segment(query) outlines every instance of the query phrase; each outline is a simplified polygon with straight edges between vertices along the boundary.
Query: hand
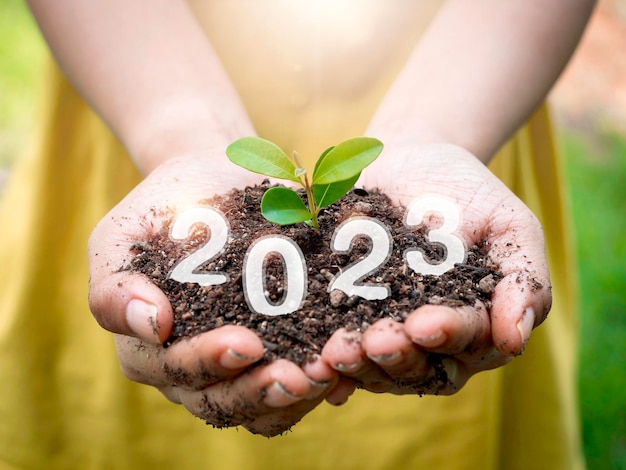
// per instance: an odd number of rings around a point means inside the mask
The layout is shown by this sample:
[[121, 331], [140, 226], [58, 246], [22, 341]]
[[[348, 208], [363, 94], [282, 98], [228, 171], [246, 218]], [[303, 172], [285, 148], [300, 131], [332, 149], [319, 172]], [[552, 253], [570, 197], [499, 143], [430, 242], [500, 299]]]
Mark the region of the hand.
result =
[[246, 328], [230, 325], [178, 342], [166, 349], [161, 344], [172, 334], [173, 312], [165, 294], [145, 277], [119, 268], [128, 264], [131, 246], [138, 241], [146, 240], [161, 227], [163, 211], [182, 208], [189, 204], [238, 187], [257, 183], [260, 178], [225, 161], [220, 164], [207, 158], [187, 157], [169, 160], [156, 169], [104, 218], [94, 230], [89, 243], [90, 277], [90, 307], [99, 324], [116, 335], [117, 350], [123, 372], [132, 380], [156, 387], [172, 401], [183, 404], [190, 412], [217, 427], [242, 425], [253, 432], [269, 436], [286, 431], [331, 393], [330, 399], [341, 392], [338, 402], [343, 400], [348, 392], [344, 392], [336, 372], [321, 360], [300, 367], [285, 360], [279, 360], [267, 365], [255, 365], [264, 355], [264, 346], [256, 334]]
[[[473, 374], [503, 365], [522, 352], [532, 330], [545, 319], [551, 304], [550, 282], [540, 224], [528, 208], [476, 158], [462, 149], [451, 145], [403, 146], [394, 147], [388, 144], [381, 157], [363, 172], [360, 182], [366, 188], [379, 188], [392, 198], [393, 202], [407, 206], [416, 198], [425, 194], [440, 194], [453, 201], [461, 212], [461, 222], [456, 234], [468, 247], [485, 241], [490, 247], [489, 256], [499, 264], [504, 277], [496, 286], [490, 312], [481, 303], [470, 307], [452, 308], [444, 306], [426, 305], [415, 310], [403, 324], [381, 319], [362, 334], [341, 330], [333, 335], [322, 352], [322, 357], [342, 375], [353, 379], [359, 386], [374, 392], [451, 394], [459, 390]], [[426, 216], [425, 223], [433, 228], [438, 218]]]

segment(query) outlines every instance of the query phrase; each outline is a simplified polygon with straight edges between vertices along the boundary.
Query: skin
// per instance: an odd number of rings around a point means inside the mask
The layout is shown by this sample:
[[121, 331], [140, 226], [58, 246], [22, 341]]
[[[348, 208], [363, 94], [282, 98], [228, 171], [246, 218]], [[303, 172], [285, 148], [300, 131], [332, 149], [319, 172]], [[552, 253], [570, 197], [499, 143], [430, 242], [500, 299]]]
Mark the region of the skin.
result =
[[[160, 220], [157, 215], [141, 226], [133, 222], [164, 208], [183, 209], [187, 203], [260, 181], [259, 177], [232, 166], [225, 159], [224, 150], [232, 140], [256, 133], [213, 49], [183, 1], [168, 0], [116, 0], [103, 2], [30, 0], [31, 8], [56, 58], [76, 88], [111, 127], [147, 178], [110, 212], [94, 230], [89, 244], [91, 310], [102, 327], [114, 333], [122, 370], [132, 380], [156, 387], [168, 398], [216, 426], [241, 425], [256, 433], [269, 436], [284, 432], [325, 399], [334, 404], [344, 403], [357, 385], [374, 392], [415, 393], [415, 388], [402, 385], [408, 380], [417, 382], [433, 373], [425, 352], [438, 352], [451, 357], [443, 363], [450, 381], [444, 389], [425, 392], [454, 393], [475, 373], [502, 365], [521, 352], [533, 329], [544, 320], [550, 305], [549, 279], [540, 226], [529, 210], [484, 167], [498, 147], [510, 137], [544, 98], [573, 51], [595, 2], [588, 0], [446, 1], [373, 117], [366, 133], [386, 143], [385, 153], [362, 175], [361, 184], [380, 187], [397, 202], [406, 203], [427, 192], [444, 193], [460, 207], [463, 222], [459, 235], [468, 246], [483, 238], [491, 242], [493, 258], [501, 262], [506, 278], [497, 286], [490, 314], [480, 307], [457, 309], [430, 305], [416, 310], [402, 326], [382, 320], [346, 346], [347, 331], [338, 331], [329, 341], [317, 362], [302, 369], [286, 361], [251, 368], [263, 354], [263, 344], [253, 333], [241, 327], [224, 327], [164, 350], [159, 344], [171, 333], [172, 310], [163, 293], [141, 276], [111, 271], [110, 266], [122, 266], [134, 241], [147, 239]], [[509, 243], [519, 248], [510, 253], [503, 249]], [[535, 280], [543, 287], [530, 289]]]

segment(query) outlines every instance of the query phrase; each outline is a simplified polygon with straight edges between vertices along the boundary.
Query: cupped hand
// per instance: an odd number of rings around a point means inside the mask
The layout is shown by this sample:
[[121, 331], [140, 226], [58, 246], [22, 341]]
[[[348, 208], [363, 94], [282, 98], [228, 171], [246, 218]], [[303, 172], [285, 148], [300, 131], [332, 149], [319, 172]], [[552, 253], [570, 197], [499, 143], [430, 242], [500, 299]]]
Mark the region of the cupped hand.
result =
[[[498, 264], [504, 277], [495, 287], [489, 311], [483, 304], [454, 308], [441, 305], [425, 305], [412, 312], [403, 324], [381, 319], [363, 333], [341, 330], [333, 335], [322, 352], [322, 357], [343, 376], [353, 379], [357, 386], [374, 392], [434, 394], [451, 394], [457, 391], [476, 373], [504, 365], [523, 351], [533, 329], [545, 319], [551, 304], [551, 291], [541, 226], [530, 210], [474, 156], [462, 149], [453, 145], [397, 146], [387, 144], [384, 153], [363, 174], [359, 184], [366, 188], [379, 188], [391, 198], [393, 203], [408, 206], [420, 197], [436, 195], [454, 203], [460, 214], [460, 221], [453, 233], [467, 248], [479, 243], [489, 248], [488, 256]], [[425, 215], [422, 222], [431, 230], [441, 226], [446, 218], [434, 211]]]
[[244, 327], [226, 326], [176, 343], [167, 349], [161, 345], [172, 333], [173, 313], [166, 295], [144, 276], [121, 268], [128, 265], [132, 245], [140, 241], [147, 241], [161, 226], [165, 217], [210, 197], [260, 182], [260, 177], [239, 168], [225, 160], [218, 162], [201, 156], [170, 159], [158, 167], [105, 217], [94, 230], [89, 241], [90, 281], [89, 303], [94, 316], [101, 326], [116, 334], [116, 345], [122, 370], [132, 380], [156, 387], [172, 401], [183, 404], [190, 412], [217, 427], [241, 425], [256, 433], [271, 436], [287, 430], [326, 397], [340, 383], [336, 372], [321, 360], [299, 367], [285, 359], [262, 365], [256, 364], [264, 355], [264, 345], [257, 335]]

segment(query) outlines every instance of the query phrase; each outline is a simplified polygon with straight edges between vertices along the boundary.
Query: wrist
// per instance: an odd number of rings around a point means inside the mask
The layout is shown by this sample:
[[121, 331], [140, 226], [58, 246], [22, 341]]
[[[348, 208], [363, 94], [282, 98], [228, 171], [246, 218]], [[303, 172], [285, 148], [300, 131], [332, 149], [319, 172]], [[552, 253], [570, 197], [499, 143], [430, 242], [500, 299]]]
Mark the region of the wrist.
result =
[[424, 147], [432, 145], [455, 147], [469, 153], [486, 165], [490, 162], [497, 150], [496, 140], [490, 136], [486, 138], [467, 129], [460, 129], [455, 126], [452, 119], [447, 124], [453, 125], [439, 126], [436, 122], [418, 118], [410, 119], [398, 119], [388, 120], [384, 118], [389, 112], [382, 113], [378, 112], [372, 120], [365, 135], [375, 137], [382, 141], [387, 149], [388, 147], [399, 148]]
[[207, 112], [194, 112], [190, 110], [176, 110], [153, 116], [136, 129], [128, 132], [127, 148], [139, 170], [146, 175], [166, 161], [173, 158], [192, 155], [210, 159], [218, 165], [228, 163], [225, 151], [228, 145], [238, 138], [257, 134], [245, 115], [235, 117], [226, 112], [218, 118]]
[[263, 176], [244, 169], [230, 162], [226, 157], [222, 158], [223, 152], [212, 151], [206, 154], [181, 154], [170, 157], [153, 169], [148, 178], [154, 181], [161, 181], [170, 191], [174, 185], [177, 189], [177, 196], [185, 200], [198, 200], [209, 197], [213, 194], [225, 194], [235, 188], [242, 188], [259, 184], [264, 180]]

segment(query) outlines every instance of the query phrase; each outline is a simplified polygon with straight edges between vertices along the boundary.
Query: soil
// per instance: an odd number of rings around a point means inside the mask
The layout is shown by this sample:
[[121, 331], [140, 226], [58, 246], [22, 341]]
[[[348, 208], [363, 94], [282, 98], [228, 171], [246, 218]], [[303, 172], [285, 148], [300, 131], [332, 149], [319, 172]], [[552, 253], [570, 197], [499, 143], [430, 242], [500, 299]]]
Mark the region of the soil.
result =
[[[423, 228], [408, 227], [403, 223], [404, 207], [393, 206], [385, 195], [377, 191], [352, 190], [340, 201], [324, 209], [319, 216], [320, 229], [316, 230], [304, 224], [281, 227], [266, 221], [260, 213], [260, 200], [269, 183], [261, 185], [231, 192], [202, 203], [220, 210], [228, 219], [230, 227], [229, 239], [223, 252], [196, 271], [225, 272], [229, 279], [225, 284], [204, 287], [190, 283], [182, 283], [166, 278], [178, 261], [205, 243], [210, 234], [207, 227], [196, 223], [186, 241], [172, 241], [169, 236], [171, 218], [150, 240], [133, 245], [134, 257], [126, 268], [145, 274], [167, 294], [174, 311], [174, 329], [165, 347], [183, 339], [227, 324], [244, 325], [258, 334], [266, 347], [265, 361], [281, 357], [301, 365], [319, 353], [332, 333], [341, 328], [363, 331], [379, 319], [388, 318], [401, 322], [416, 308], [425, 304], [440, 304], [452, 306], [474, 305], [478, 300], [490, 308], [490, 298], [496, 284], [501, 278], [498, 267], [487, 255], [488, 246], [472, 246], [468, 251], [467, 260], [440, 276], [417, 274], [405, 265], [404, 251], [418, 248], [429, 262], [435, 263], [444, 257], [444, 247], [429, 243]], [[307, 270], [307, 294], [299, 310], [291, 314], [270, 316], [251, 311], [246, 302], [242, 285], [242, 268], [246, 251], [254, 240], [268, 234], [280, 234], [294, 240], [304, 253]], [[360, 280], [387, 286], [392, 293], [387, 299], [368, 301], [356, 296], [349, 297], [339, 290], [327, 291], [329, 283], [338, 271], [364, 257], [371, 250], [368, 237], [357, 237], [349, 254], [338, 254], [331, 251], [330, 246], [334, 230], [342, 221], [357, 215], [373, 217], [384, 224], [390, 232], [393, 240], [393, 251], [387, 262], [376, 272]], [[274, 254], [267, 257], [265, 267], [265, 286], [271, 302], [278, 303], [282, 300], [285, 277], [281, 258]]]

